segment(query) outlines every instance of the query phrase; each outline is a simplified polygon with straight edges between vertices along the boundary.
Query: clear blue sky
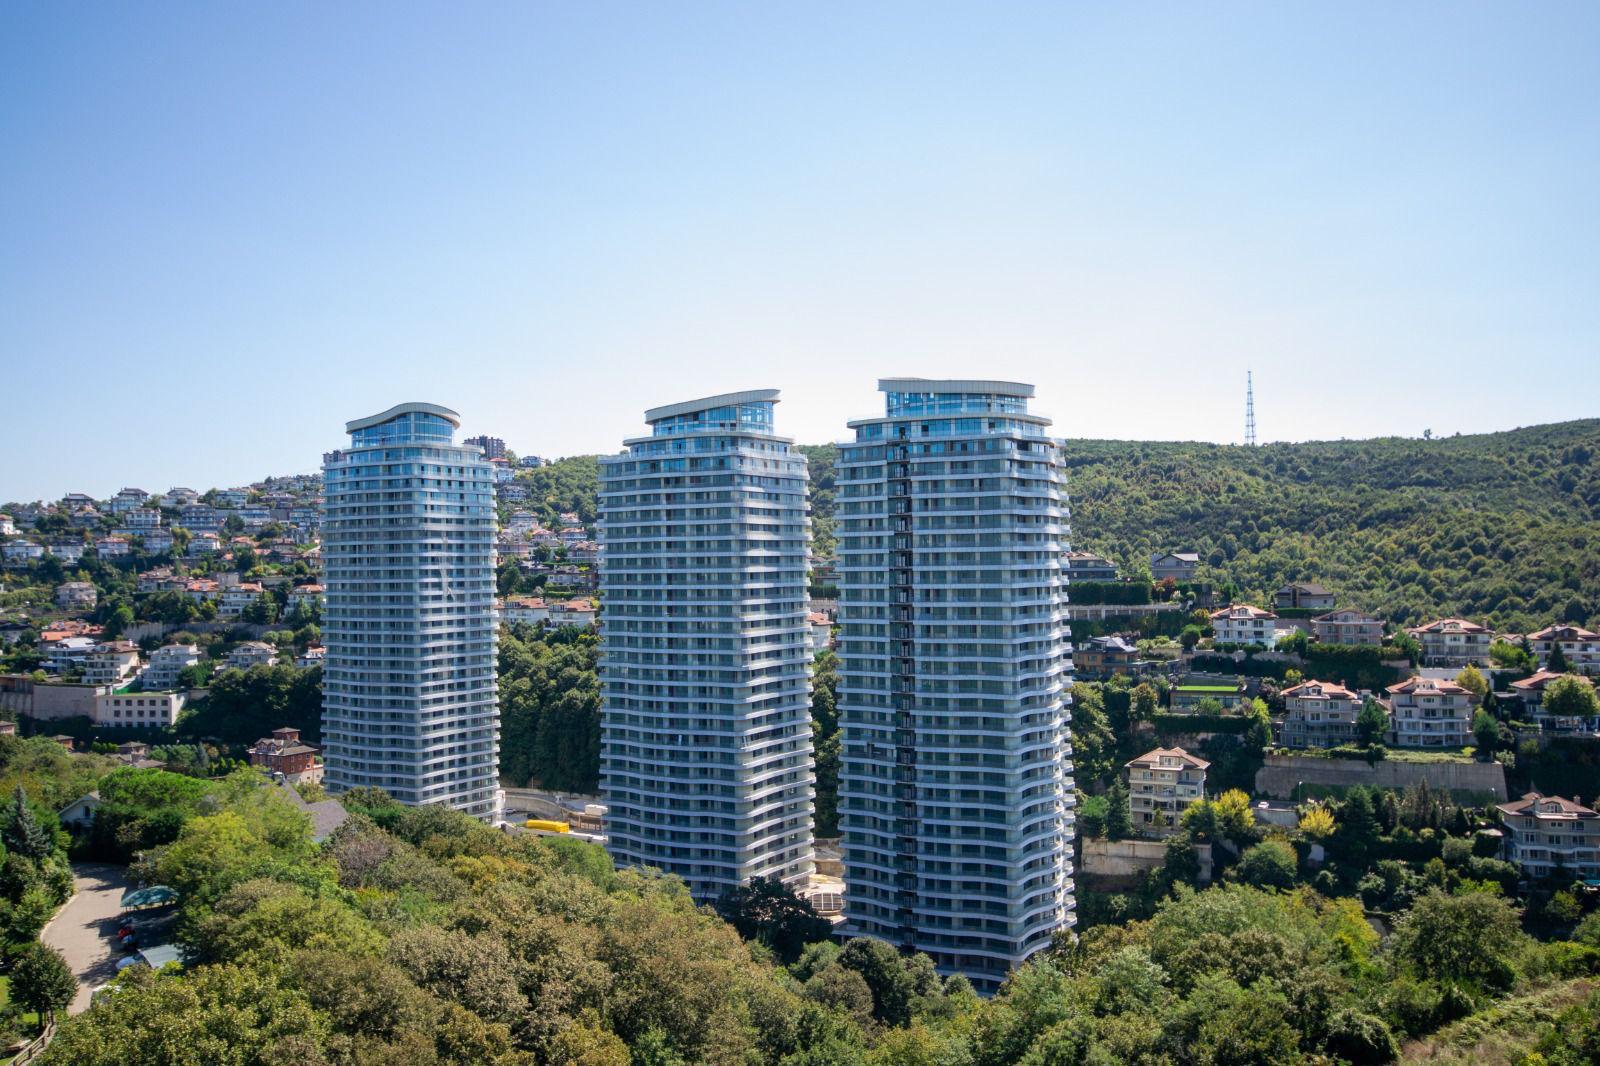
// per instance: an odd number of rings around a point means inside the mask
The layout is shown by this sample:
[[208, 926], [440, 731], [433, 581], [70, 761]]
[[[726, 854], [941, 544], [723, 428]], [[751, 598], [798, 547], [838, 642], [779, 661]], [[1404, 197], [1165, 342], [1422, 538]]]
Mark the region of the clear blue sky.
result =
[[1245, 368], [1255, 368], [1261, 439], [1467, 432], [1600, 414], [1600, 3], [705, 4], [698, 3], [0, 4], [0, 500], [184, 483], [200, 487], [313, 468], [348, 420], [412, 398], [444, 403], [525, 453], [612, 452], [652, 405], [745, 387], [781, 387], [780, 429], [806, 442], [838, 438], [847, 419], [875, 412], [878, 375], [990, 376], [1032, 381], [1063, 436], [1239, 439]]

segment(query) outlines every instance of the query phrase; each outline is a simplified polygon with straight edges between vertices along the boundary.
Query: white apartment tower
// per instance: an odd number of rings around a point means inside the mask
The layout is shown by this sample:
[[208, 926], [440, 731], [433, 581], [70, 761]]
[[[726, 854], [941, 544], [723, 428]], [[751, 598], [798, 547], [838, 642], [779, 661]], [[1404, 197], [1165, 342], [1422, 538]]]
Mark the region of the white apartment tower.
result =
[[599, 507], [602, 551], [601, 690], [601, 785], [607, 804], [608, 848], [619, 865], [651, 866], [679, 875], [702, 902], [760, 875], [800, 881], [813, 870], [813, 770], [809, 705], [811, 661], [807, 592], [807, 460], [772, 429], [777, 390], [754, 390], [670, 405], [645, 412], [651, 435], [625, 441], [625, 452], [602, 460]]
[[334, 791], [375, 785], [406, 804], [444, 804], [490, 821], [499, 817], [495, 588], [495, 512], [491, 469], [478, 447], [453, 443], [460, 416], [447, 408], [425, 403], [407, 403], [347, 424], [350, 446], [326, 457], [322, 542], [325, 595], [321, 635], [325, 646], [323, 736], [327, 786]]
[[886, 416], [850, 422], [856, 440], [841, 445], [837, 468], [841, 657], [839, 707], [844, 735], [840, 798], [845, 861], [847, 930], [928, 953], [943, 972], [965, 974], [982, 990], [994, 990], [1009, 970], [1049, 944], [1053, 932], [1075, 922], [1071, 852], [1074, 819], [1069, 721], [1072, 646], [1066, 621], [1068, 508], [1058, 444], [1047, 434], [1048, 420], [1028, 411], [1033, 386], [998, 381], [887, 379]]

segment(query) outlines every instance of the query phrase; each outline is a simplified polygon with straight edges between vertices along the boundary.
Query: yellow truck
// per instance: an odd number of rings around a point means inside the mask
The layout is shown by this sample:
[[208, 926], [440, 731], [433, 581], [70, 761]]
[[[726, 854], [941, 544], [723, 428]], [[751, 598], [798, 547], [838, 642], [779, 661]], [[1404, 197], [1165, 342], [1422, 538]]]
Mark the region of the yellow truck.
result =
[[525, 822], [525, 829], [557, 833], [570, 833], [570, 824], [566, 822], [541, 819], [530, 819]]

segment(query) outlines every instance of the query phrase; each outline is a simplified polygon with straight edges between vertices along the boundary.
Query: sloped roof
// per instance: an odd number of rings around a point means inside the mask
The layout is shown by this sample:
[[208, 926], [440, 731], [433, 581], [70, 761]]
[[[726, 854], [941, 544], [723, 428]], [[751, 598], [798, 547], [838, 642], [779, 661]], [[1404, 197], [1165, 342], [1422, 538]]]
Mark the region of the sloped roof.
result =
[[1468, 689], [1452, 681], [1418, 676], [1414, 676], [1387, 688], [1388, 692], [1394, 694], [1415, 694], [1420, 693], [1444, 695], [1469, 695]]
[[1192, 755], [1180, 747], [1168, 749], [1161, 748], [1155, 749], [1125, 764], [1126, 767], [1157, 768], [1162, 757], [1176, 757], [1187, 766], [1199, 769], [1209, 768], [1209, 762]]
[[[1527, 792], [1518, 800], [1496, 805], [1503, 813], [1515, 815], [1537, 814], [1560, 817], [1589, 818], [1597, 816], [1597, 812], [1574, 801], [1556, 796], [1545, 796], [1537, 792]], [[1541, 806], [1555, 806], [1555, 811], [1540, 811], [1536, 809]]]

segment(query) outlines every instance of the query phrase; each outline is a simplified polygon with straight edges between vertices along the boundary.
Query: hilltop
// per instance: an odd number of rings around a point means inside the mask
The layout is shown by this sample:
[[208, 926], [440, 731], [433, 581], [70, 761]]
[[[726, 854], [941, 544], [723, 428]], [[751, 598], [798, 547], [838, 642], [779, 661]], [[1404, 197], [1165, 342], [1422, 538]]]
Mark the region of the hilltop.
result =
[[1436, 615], [1464, 615], [1505, 630], [1525, 630], [1559, 620], [1594, 625], [1600, 618], [1600, 420], [1585, 420], [1496, 433], [1431, 440], [1386, 438], [1245, 447], [1187, 443], [1068, 440], [1065, 445], [1074, 507], [1074, 546], [1108, 554], [1124, 565], [1137, 564], [1153, 551], [1194, 550], [1202, 557], [1202, 576], [1258, 599], [1288, 579], [1320, 580], [1346, 602], [1406, 623]]

